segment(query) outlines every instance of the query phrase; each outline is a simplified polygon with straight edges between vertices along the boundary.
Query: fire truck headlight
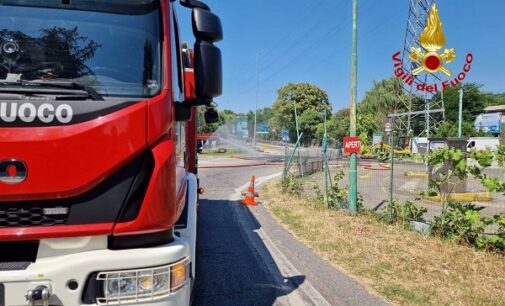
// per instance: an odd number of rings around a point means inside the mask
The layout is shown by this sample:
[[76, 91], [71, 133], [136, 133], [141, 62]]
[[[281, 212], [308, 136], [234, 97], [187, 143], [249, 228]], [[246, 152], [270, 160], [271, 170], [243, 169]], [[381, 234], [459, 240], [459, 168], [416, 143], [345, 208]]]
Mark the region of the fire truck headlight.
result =
[[123, 271], [105, 272], [98, 273], [97, 280], [102, 282], [103, 290], [103, 297], [97, 298], [97, 305], [105, 305], [129, 303], [152, 301], [166, 297], [176, 292], [186, 284], [189, 279], [189, 260], [185, 259], [170, 265], [145, 269], [140, 269]]
[[105, 286], [106, 290], [105, 291], [107, 296], [112, 297], [118, 296], [119, 294], [124, 293], [135, 292], [136, 288], [135, 287], [135, 273], [115, 273], [110, 275], [108, 280], [106, 281]]

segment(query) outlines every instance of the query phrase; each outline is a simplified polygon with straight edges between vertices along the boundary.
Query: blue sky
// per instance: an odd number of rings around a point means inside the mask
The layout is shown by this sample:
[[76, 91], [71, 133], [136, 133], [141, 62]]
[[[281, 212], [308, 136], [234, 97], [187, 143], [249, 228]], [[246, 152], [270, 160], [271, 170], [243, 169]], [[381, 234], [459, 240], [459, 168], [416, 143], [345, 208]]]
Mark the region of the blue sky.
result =
[[[253, 110], [256, 96], [256, 54], [260, 53], [260, 65], [259, 108], [273, 105], [276, 98], [276, 90], [289, 82], [309, 82], [327, 91], [334, 110], [347, 107], [350, 97], [351, 9], [351, 0], [206, 0], [213, 11], [221, 17], [224, 30], [224, 40], [218, 43], [223, 55], [224, 91], [222, 96], [216, 99], [220, 109], [231, 109], [238, 112]], [[505, 0], [439, 0], [437, 3], [447, 41], [446, 48], [455, 48], [458, 58], [446, 67], [457, 73], [463, 68], [465, 55], [470, 52], [474, 54], [472, 69], [465, 81], [482, 83], [486, 91], [505, 92]], [[391, 55], [403, 48], [409, 0], [359, 0], [358, 10], [358, 99], [361, 100], [367, 90], [373, 85], [373, 81], [389, 77], [393, 74]], [[183, 39], [190, 40], [191, 34], [186, 12], [180, 7], [179, 12]]]

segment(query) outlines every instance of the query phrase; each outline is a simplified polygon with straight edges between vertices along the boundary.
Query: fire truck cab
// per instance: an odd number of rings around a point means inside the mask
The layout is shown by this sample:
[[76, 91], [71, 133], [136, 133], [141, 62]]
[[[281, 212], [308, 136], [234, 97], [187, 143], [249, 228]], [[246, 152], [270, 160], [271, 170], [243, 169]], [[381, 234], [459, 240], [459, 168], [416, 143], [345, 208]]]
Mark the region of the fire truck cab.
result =
[[[214, 44], [222, 39], [221, 22], [205, 3], [193, 0], [8, 0], [0, 1], [0, 306], [43, 305], [189, 305], [195, 278], [196, 212], [198, 194], [196, 143], [196, 107], [210, 104], [222, 92], [221, 52]], [[195, 43], [192, 49], [180, 41], [179, 27], [191, 25], [178, 23], [176, 9], [190, 9]]]

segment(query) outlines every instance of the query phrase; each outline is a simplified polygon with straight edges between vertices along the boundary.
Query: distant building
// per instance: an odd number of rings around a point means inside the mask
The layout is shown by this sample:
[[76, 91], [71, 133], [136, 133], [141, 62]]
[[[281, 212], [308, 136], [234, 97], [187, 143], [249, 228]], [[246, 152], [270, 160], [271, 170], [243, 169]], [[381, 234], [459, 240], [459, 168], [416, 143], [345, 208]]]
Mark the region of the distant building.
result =
[[486, 113], [499, 112], [503, 114], [501, 115], [505, 115], [505, 105], [498, 105], [494, 106], [490, 106], [485, 108], [484, 111]]

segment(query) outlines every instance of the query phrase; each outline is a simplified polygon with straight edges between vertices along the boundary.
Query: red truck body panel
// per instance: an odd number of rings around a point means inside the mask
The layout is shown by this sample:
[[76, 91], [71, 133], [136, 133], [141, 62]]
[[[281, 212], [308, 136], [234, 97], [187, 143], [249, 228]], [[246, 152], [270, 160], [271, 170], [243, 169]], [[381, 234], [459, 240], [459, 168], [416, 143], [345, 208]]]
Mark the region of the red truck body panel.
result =
[[1, 141], [0, 150], [0, 159], [16, 158], [25, 162], [28, 168], [28, 174], [26, 180], [20, 184], [8, 184], [0, 183], [0, 206], [2, 201], [16, 201], [54, 199], [70, 197], [86, 192], [95, 186], [134, 156], [146, 148], [146, 104], [141, 102], [132, 106], [97, 119], [74, 125], [50, 127], [27, 128], [0, 128]]
[[[15, 228], [0, 228], [0, 240], [24, 240], [101, 235], [115, 235], [119, 236], [160, 232], [171, 229], [181, 215], [186, 199], [185, 163], [183, 157], [177, 155], [173, 93], [171, 89], [172, 80], [170, 36], [170, 16], [172, 8], [167, 0], [161, 0], [161, 9], [163, 17], [163, 59], [164, 63], [163, 76], [163, 88], [159, 95], [98, 118], [76, 124], [48, 127], [0, 127], [0, 160], [13, 158], [21, 160], [26, 163], [28, 170], [27, 180], [19, 184], [0, 183], [0, 207], [2, 202], [52, 200], [74, 197], [91, 190], [142, 152], [148, 152], [153, 156], [154, 164], [148, 186], [138, 213], [133, 221], [72, 225], [39, 226]], [[195, 151], [196, 142], [186, 147]]]

